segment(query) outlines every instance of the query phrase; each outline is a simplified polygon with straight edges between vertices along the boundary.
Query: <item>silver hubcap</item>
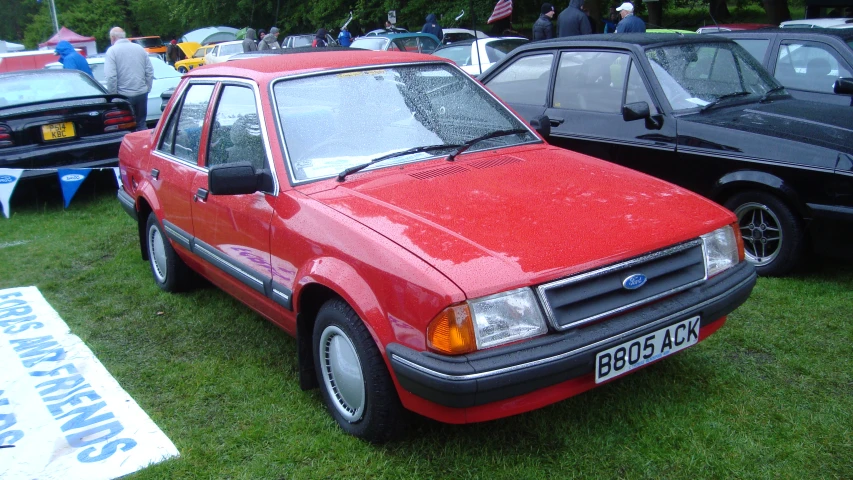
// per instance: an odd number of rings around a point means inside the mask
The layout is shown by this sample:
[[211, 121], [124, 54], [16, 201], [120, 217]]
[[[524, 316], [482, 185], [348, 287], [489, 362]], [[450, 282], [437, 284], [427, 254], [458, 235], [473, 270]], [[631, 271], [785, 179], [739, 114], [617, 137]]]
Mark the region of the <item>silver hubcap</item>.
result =
[[342, 330], [335, 326], [328, 326], [323, 330], [319, 344], [319, 351], [324, 384], [335, 407], [342, 417], [349, 422], [355, 422], [361, 419], [364, 411], [365, 397], [365, 391], [362, 368], [355, 348], [350, 340]]
[[148, 239], [149, 255], [154, 275], [160, 283], [166, 282], [167, 273], [167, 266], [164, 240], [158, 228], [152, 225], [148, 233]]
[[751, 202], [740, 205], [734, 212], [737, 216], [744, 245], [747, 260], [758, 266], [766, 265], [773, 261], [779, 254], [783, 240], [783, 234], [778, 217], [765, 204]]

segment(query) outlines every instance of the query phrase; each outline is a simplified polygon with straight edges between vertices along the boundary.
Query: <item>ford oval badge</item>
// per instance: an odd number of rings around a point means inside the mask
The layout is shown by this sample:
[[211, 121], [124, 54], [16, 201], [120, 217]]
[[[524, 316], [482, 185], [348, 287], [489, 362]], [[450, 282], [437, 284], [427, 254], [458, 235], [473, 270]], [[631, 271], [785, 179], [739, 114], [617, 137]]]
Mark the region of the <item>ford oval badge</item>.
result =
[[7, 184], [16, 181], [16, 177], [9, 175], [0, 175], [0, 184]]
[[634, 274], [627, 277], [623, 280], [622, 284], [624, 288], [630, 290], [634, 290], [639, 288], [643, 286], [647, 281], [647, 277], [642, 274]]

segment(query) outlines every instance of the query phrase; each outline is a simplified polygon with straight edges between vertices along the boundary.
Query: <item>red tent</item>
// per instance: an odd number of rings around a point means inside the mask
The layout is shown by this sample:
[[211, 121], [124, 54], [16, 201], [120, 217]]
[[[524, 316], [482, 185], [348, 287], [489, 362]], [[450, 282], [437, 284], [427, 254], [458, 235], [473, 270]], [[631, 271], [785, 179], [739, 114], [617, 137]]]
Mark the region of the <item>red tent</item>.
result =
[[39, 49], [53, 49], [59, 42], [64, 40], [70, 42], [72, 46], [84, 49], [83, 55], [86, 56], [96, 53], [96, 47], [95, 38], [82, 36], [63, 26], [58, 33], [45, 42], [39, 44]]

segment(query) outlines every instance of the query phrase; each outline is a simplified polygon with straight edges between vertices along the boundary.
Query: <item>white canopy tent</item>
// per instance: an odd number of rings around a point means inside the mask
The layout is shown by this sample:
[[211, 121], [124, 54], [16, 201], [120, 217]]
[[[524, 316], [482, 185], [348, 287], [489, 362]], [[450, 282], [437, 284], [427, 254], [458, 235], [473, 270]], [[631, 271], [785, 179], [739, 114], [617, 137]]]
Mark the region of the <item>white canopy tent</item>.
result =
[[6, 41], [0, 40], [0, 53], [23, 51], [25, 49], [24, 45], [10, 42]]

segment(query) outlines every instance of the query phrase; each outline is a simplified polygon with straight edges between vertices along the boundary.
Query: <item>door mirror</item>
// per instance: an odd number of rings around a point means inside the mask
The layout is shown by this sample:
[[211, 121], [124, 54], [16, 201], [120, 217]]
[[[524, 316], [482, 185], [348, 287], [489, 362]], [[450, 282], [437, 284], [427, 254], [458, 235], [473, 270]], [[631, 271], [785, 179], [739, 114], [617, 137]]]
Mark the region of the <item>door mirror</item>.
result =
[[544, 138], [549, 137], [551, 132], [551, 125], [549, 117], [545, 115], [540, 115], [530, 120], [529, 124]]
[[834, 93], [839, 94], [853, 94], [853, 78], [838, 78], [834, 84]]
[[622, 111], [623, 119], [626, 121], [631, 121], [649, 118], [651, 117], [650, 108], [647, 102], [643, 101], [625, 104]]
[[221, 164], [210, 167], [208, 178], [208, 188], [211, 194], [216, 195], [229, 195], [250, 194], [259, 191], [262, 177], [262, 172], [256, 172], [254, 168], [250, 162], [235, 162], [233, 163]]

